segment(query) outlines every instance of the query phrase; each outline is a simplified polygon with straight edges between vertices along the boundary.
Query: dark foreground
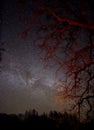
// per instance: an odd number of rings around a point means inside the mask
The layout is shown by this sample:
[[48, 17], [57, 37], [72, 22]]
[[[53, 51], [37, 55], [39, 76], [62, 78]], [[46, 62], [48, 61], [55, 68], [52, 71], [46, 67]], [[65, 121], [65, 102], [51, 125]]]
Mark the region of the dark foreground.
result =
[[37, 112], [34, 110], [32, 111], [27, 112], [23, 115], [21, 114], [17, 115], [13, 114], [9, 115], [5, 114], [0, 114], [0, 130], [19, 130], [17, 129], [24, 130], [33, 130], [37, 129], [41, 130], [45, 130], [45, 129], [49, 130], [53, 129], [51, 130], [94, 130], [94, 119], [91, 120], [87, 122], [80, 123], [80, 121], [75, 117], [77, 116], [67, 114], [67, 113], [62, 114], [60, 113], [54, 112], [56, 111], [50, 112], [50, 114], [48, 115], [44, 113], [44, 114], [39, 116]]

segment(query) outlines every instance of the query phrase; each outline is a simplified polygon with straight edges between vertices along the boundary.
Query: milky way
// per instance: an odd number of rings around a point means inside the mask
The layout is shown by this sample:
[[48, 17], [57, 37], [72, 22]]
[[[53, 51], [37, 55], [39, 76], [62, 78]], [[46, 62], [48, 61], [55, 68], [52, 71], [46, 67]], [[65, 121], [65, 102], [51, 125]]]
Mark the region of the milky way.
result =
[[34, 35], [28, 36], [28, 39], [24, 40], [21, 37], [21, 33], [25, 26], [25, 24], [23, 25], [18, 22], [18, 15], [19, 17], [17, 10], [17, 1], [11, 1], [11, 2], [6, 0], [6, 1], [2, 3], [2, 18], [1, 39], [1, 43], [3, 43], [3, 47], [5, 48], [5, 52], [3, 54], [3, 59], [1, 64], [2, 68], [0, 76], [0, 112], [13, 113], [25, 112], [25, 110], [32, 109], [34, 108], [40, 112], [38, 113], [46, 112], [57, 109], [57, 108], [54, 104], [54, 93], [55, 89], [53, 86], [57, 79], [55, 75], [55, 73], [56, 67], [50, 66], [46, 68], [45, 69], [43, 63], [41, 60], [41, 55], [40, 50], [37, 46], [38, 43], [34, 43], [33, 41]]

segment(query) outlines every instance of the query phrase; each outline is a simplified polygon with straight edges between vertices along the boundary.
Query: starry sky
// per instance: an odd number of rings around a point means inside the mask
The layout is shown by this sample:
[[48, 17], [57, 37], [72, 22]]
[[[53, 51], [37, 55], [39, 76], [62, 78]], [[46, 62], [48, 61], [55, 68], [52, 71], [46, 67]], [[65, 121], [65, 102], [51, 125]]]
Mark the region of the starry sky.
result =
[[[29, 34], [27, 39], [24, 40], [21, 36], [21, 32], [23, 31], [27, 24], [25, 23], [19, 22], [19, 9], [18, 11], [19, 6], [16, 0], [4, 0], [2, 3], [2, 8], [1, 12], [2, 16], [1, 17], [2, 21], [1, 32], [1, 39], [0, 39], [2, 44], [5, 49], [5, 51], [3, 54], [1, 65], [0, 80], [0, 113], [22, 113], [26, 111], [27, 110], [35, 108], [39, 113], [45, 112], [49, 112], [51, 110], [58, 110], [58, 106], [54, 104], [54, 94], [55, 88], [53, 87], [54, 83], [60, 78], [56, 78], [55, 74], [56, 66], [52, 64], [46, 68], [45, 68], [43, 63], [41, 60], [41, 56], [42, 58], [41, 52], [38, 46], [38, 42], [34, 42], [35, 33], [33, 35], [33, 31]], [[30, 14], [26, 15], [29, 16], [29, 15]], [[36, 28], [35, 26], [34, 29]]]
[[[1, 24], [0, 31], [0, 46], [6, 50], [2, 54], [2, 60], [0, 63], [0, 101], [0, 113], [23, 113], [27, 110], [33, 109], [33, 108], [37, 110], [40, 114], [44, 112], [48, 112], [51, 110], [55, 110], [60, 111], [62, 107], [66, 110], [71, 103], [69, 99], [66, 103], [65, 108], [60, 102], [56, 101], [55, 96], [57, 90], [56, 85], [59, 86], [63, 85], [62, 90], [65, 84], [60, 84], [62, 79], [66, 79], [65, 74], [67, 68], [60, 69], [57, 74], [56, 71], [60, 66], [58, 66], [60, 62], [57, 59], [57, 62], [52, 59], [46, 65], [43, 59], [47, 52], [43, 51], [39, 46], [42, 40], [35, 40], [39, 36], [43, 36], [48, 33], [44, 27], [44, 32], [37, 29], [40, 27], [39, 24], [45, 24], [55, 21], [52, 16], [51, 20], [49, 15], [45, 16], [45, 14], [41, 14], [36, 23], [29, 29], [28, 33], [25, 38], [23, 31], [27, 28], [28, 30], [28, 25], [32, 26], [32, 18], [34, 18], [34, 12], [38, 15], [39, 7], [34, 0], [3, 0], [0, 5], [1, 5], [1, 10], [0, 17], [1, 15], [0, 26]], [[61, 7], [57, 12], [65, 17], [67, 21], [69, 25], [74, 24], [73, 28], [69, 27], [69, 32], [64, 35], [63, 41], [58, 51], [56, 49], [56, 54], [63, 62], [67, 59], [73, 58], [77, 51], [78, 60], [79, 60], [79, 53], [83, 59], [83, 54], [87, 53], [79, 51], [82, 47], [82, 51], [85, 46], [90, 46], [88, 40], [89, 42], [89, 35], [88, 30], [89, 26], [87, 27], [88, 23], [92, 26], [94, 21], [93, 16], [94, 15], [92, 3], [88, 7], [88, 0], [85, 5], [83, 0], [81, 7], [81, 1], [75, 1], [71, 0], [65, 4], [62, 4], [62, 7], [60, 3], [57, 4], [57, 0], [53, 1], [51, 7], [49, 0], [42, 1], [50, 11], [52, 5], [53, 9], [55, 9], [55, 3], [57, 7]], [[70, 45], [71, 47], [70, 40], [73, 47], [71, 51], [64, 52], [63, 47], [66, 47], [66, 45]], [[64, 27], [68, 26], [65, 22], [61, 25], [58, 25], [58, 22], [54, 22], [57, 24], [56, 28], [59, 29], [63, 26]], [[74, 83], [73, 77], [67, 80], [70, 85]], [[77, 42], [76, 49], [73, 45], [72, 39]], [[57, 44], [55, 40], [51, 39], [51, 45]], [[79, 22], [76, 23], [78, 27], [75, 26], [75, 22], [71, 21], [72, 20]], [[70, 10], [65, 7], [70, 6]], [[73, 38], [68, 36], [72, 35], [74, 36]], [[78, 23], [83, 22], [85, 25]], [[86, 73], [81, 77], [85, 77]], [[82, 83], [82, 86], [84, 86], [85, 83]], [[92, 36], [93, 41], [94, 40], [94, 36]], [[47, 21], [46, 17], [50, 20]], [[38, 3], [41, 0], [37, 0]], [[79, 62], [78, 67], [79, 67], [80, 62], [76, 61]], [[94, 26], [92, 27], [94, 31]], [[67, 18], [71, 20], [67, 20]], [[49, 38], [48, 41], [49, 43]]]

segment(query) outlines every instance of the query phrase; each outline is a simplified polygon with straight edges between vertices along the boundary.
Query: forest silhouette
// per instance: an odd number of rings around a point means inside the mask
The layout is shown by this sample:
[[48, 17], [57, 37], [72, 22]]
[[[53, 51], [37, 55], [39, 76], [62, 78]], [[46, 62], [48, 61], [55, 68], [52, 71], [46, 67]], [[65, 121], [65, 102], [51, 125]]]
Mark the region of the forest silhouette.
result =
[[16, 129], [25, 130], [33, 130], [37, 129], [38, 130], [38, 129], [42, 130], [46, 129], [49, 130], [47, 129], [60, 130], [93, 130], [94, 128], [94, 119], [87, 121], [80, 122], [78, 118], [74, 115], [69, 114], [66, 112], [62, 114], [59, 112], [54, 111], [50, 111], [49, 114], [44, 113], [40, 115], [38, 113], [35, 109], [27, 111], [26, 110], [25, 114], [17, 114], [19, 115], [13, 114], [9, 114], [1, 113], [0, 116], [0, 130], [8, 130], [6, 129], [13, 130], [18, 130]]

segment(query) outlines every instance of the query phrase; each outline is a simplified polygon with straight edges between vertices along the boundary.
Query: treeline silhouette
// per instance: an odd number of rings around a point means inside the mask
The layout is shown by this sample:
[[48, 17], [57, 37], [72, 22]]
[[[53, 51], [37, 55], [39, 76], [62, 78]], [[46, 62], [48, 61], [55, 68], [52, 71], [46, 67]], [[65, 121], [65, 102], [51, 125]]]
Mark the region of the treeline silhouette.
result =
[[90, 120], [91, 121], [80, 122], [76, 116], [74, 115], [69, 114], [65, 112], [66, 113], [61, 114], [60, 112], [52, 111], [49, 112], [49, 114], [44, 113], [41, 115], [39, 115], [37, 111], [33, 109], [32, 111], [30, 110], [31, 111], [26, 111], [25, 114], [18, 114], [20, 115], [13, 114], [9, 114], [1, 113], [0, 116], [0, 130], [19, 130], [17, 129], [24, 130], [33, 130], [37, 129], [42, 130], [48, 129], [47, 130], [51, 129], [58, 130], [93, 130], [94, 128], [94, 119]]

